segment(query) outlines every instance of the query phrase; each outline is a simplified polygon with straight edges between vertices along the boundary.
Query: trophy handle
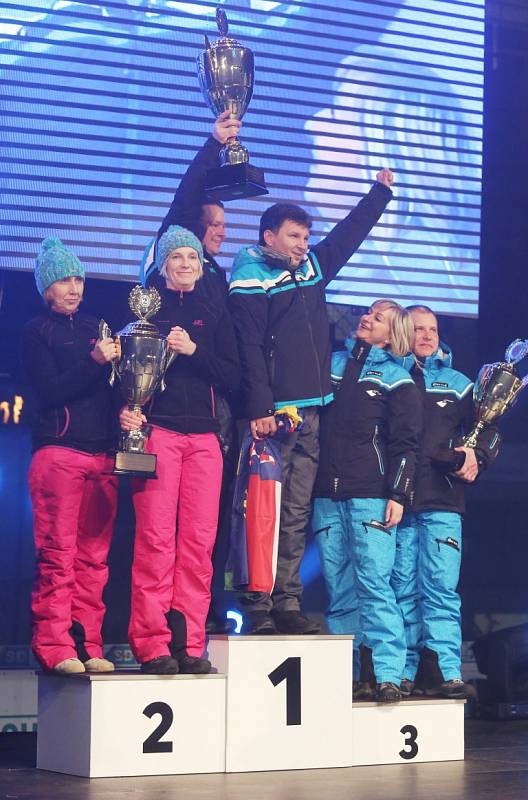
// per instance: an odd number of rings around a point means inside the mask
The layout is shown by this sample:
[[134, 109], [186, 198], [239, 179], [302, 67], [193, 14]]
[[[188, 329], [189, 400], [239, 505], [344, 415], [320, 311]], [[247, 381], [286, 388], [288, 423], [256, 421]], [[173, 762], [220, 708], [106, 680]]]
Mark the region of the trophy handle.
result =
[[[104, 319], [101, 319], [99, 323], [99, 328], [98, 333], [99, 339], [112, 338], [112, 332], [109, 326]], [[115, 361], [111, 361], [111, 372], [108, 381], [110, 386], [114, 385], [116, 373]], [[119, 336], [115, 336], [114, 339], [120, 350], [120, 345]]]
[[114, 385], [117, 372], [117, 363], [121, 357], [121, 337], [118, 335], [114, 336], [114, 341], [117, 346], [118, 350], [118, 355], [111, 363], [111, 373], [109, 378], [109, 382], [110, 386]]
[[160, 384], [160, 390], [161, 392], [165, 391], [166, 387], [165, 378], [165, 374], [168, 368], [169, 368], [178, 354], [174, 351], [170, 351], [168, 349], [165, 358], [165, 364], [164, 362], [163, 372]]

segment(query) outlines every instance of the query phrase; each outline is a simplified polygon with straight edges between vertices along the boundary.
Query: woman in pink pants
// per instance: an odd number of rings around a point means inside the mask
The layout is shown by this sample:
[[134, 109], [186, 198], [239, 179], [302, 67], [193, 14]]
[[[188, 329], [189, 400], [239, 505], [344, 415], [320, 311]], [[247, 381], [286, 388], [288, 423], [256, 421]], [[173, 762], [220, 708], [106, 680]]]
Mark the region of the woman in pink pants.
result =
[[217, 438], [218, 424], [215, 412], [215, 387], [225, 391], [235, 390], [239, 382], [238, 354], [232, 325], [225, 309], [212, 303], [198, 282], [202, 274], [203, 251], [200, 240], [181, 226], [171, 226], [157, 243], [156, 264], [166, 285], [161, 289], [162, 303], [156, 325], [167, 333], [169, 348], [177, 355], [165, 375], [166, 390], [156, 393], [147, 410], [147, 417], [122, 409], [120, 417], [122, 428], [129, 431], [146, 419], [153, 426], [147, 450], [157, 455], [157, 480], [135, 480], [134, 505], [136, 513], [136, 534], [132, 578], [132, 595], [129, 637], [132, 648], [143, 672], [161, 674], [210, 672], [210, 662], [202, 657], [205, 643], [205, 621], [209, 606], [212, 571], [211, 556], [216, 533], [222, 472], [222, 456]]
[[117, 505], [117, 479], [107, 474], [111, 466], [107, 453], [115, 445], [116, 423], [108, 382], [109, 362], [118, 355], [112, 339], [98, 339], [98, 320], [78, 312], [84, 289], [84, 269], [76, 256], [57, 239], [45, 239], [41, 246], [35, 269], [37, 287], [47, 306], [46, 310], [27, 324], [24, 330], [22, 348], [24, 366], [37, 403], [37, 412], [33, 429], [33, 455], [29, 472], [29, 485], [33, 508], [37, 569], [32, 596], [33, 631], [32, 644], [35, 654], [45, 669], [65, 674], [88, 671], [111, 672], [115, 665], [102, 657], [101, 629], [105, 608], [101, 597], [108, 577], [107, 558]]

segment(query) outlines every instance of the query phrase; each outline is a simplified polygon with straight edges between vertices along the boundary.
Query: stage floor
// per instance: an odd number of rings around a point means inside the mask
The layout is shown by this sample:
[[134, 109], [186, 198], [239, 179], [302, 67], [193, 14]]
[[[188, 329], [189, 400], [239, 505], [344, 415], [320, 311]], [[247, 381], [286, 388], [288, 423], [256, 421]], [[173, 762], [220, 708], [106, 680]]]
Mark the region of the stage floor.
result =
[[129, 796], [135, 800], [170, 800], [174, 798], [201, 800], [318, 800], [329, 797], [333, 800], [464, 800], [525, 800], [528, 796], [528, 720], [505, 722], [466, 720], [466, 760], [461, 762], [432, 763], [278, 772], [147, 777], [86, 779], [35, 770], [36, 734], [0, 734], [0, 798], [55, 800], [120, 800]]

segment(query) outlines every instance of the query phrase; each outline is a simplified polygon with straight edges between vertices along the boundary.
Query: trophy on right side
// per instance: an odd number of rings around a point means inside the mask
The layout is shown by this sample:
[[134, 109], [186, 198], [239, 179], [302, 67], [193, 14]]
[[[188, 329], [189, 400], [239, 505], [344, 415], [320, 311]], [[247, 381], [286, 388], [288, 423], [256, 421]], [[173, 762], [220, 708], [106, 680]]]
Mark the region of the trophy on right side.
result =
[[[216, 12], [216, 21], [221, 38], [213, 43], [205, 36], [206, 49], [198, 57], [198, 77], [204, 98], [216, 118], [223, 111], [229, 111], [234, 118], [242, 119], [252, 97], [254, 81], [254, 58], [251, 49], [242, 45], [235, 39], [228, 35], [228, 22], [224, 9], [218, 8]], [[219, 157], [220, 165], [206, 173], [205, 191], [211, 198], [225, 200], [268, 194], [262, 169], [250, 164], [248, 149], [234, 136], [222, 147]]]
[[[483, 365], [479, 372], [473, 388], [473, 396], [475, 411], [475, 423], [472, 430], [461, 439], [458, 446], [463, 446], [476, 449], [479, 435], [485, 427], [492, 424], [516, 403], [519, 395], [528, 383], [528, 375], [523, 378], [519, 377], [514, 366], [528, 354], [528, 340], [516, 339], [506, 349], [504, 362], [497, 362]], [[434, 456], [434, 462], [445, 469], [455, 472], [462, 467], [465, 457], [465, 453], [457, 452], [452, 448], [447, 448]]]

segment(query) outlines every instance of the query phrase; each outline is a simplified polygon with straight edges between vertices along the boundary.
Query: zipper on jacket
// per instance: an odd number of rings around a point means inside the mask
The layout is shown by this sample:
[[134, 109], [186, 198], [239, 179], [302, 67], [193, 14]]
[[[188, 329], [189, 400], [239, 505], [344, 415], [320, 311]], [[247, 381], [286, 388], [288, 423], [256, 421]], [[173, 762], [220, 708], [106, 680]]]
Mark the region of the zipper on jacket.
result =
[[272, 391], [274, 387], [275, 371], [274, 345], [274, 337], [272, 333], [270, 338], [271, 344], [268, 351], [269, 373], [270, 382]]
[[303, 288], [301, 288], [297, 282], [294, 272], [294, 286], [300, 291], [306, 318], [312, 349], [315, 359], [318, 380], [320, 392], [319, 393], [322, 405], [324, 398], [321, 373], [321, 367], [314, 339], [313, 331], [310, 318], [306, 304], [306, 300]]
[[403, 471], [406, 463], [406, 459], [402, 458], [396, 477], [393, 484], [393, 489], [396, 489], [402, 476]]
[[211, 399], [212, 412], [212, 416], [216, 419], [216, 407], [214, 389], [213, 385], [210, 385]]
[[340, 479], [338, 477], [334, 477], [333, 482], [333, 488], [334, 494], [337, 494]]
[[381, 452], [378, 445], [378, 439], [379, 427], [380, 426], [376, 425], [374, 435], [372, 441], [375, 450], [377, 455], [379, 464], [380, 472], [383, 477], [384, 474], [384, 466], [382, 458]]

